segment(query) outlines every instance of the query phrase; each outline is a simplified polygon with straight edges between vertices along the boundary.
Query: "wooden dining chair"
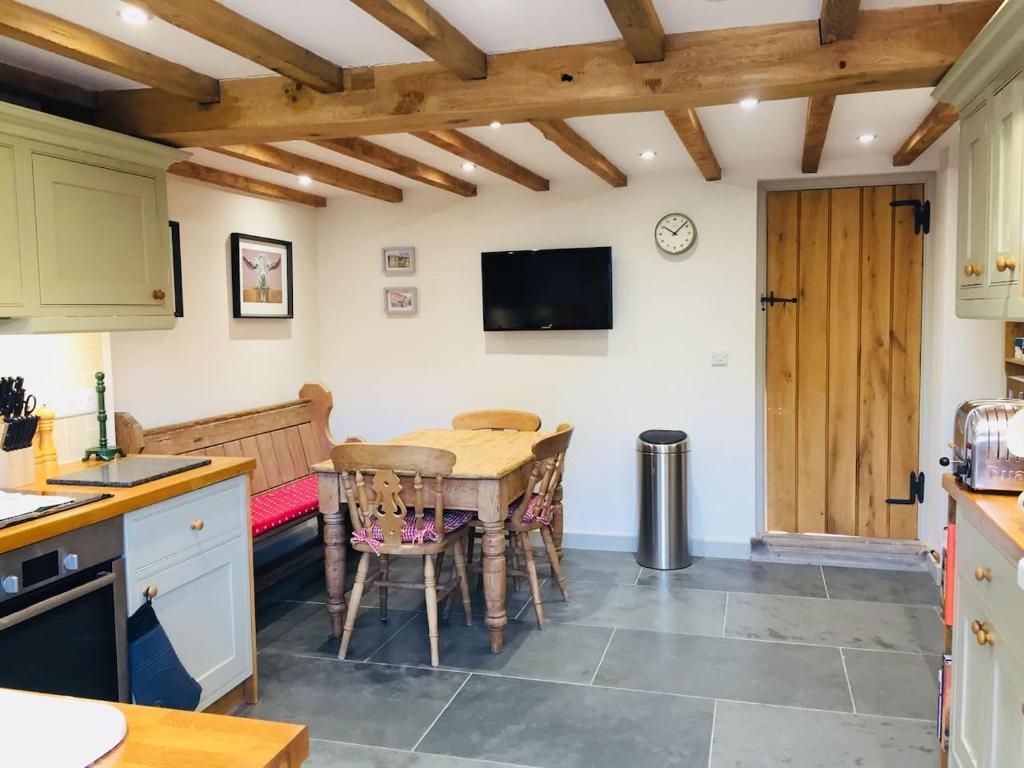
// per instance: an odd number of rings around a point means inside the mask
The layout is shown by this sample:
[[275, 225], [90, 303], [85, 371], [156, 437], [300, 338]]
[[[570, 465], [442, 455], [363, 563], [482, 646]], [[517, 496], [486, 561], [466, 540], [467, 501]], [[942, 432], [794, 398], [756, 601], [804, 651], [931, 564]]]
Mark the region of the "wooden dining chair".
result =
[[458, 413], [452, 420], [452, 428], [459, 430], [491, 430], [498, 431], [505, 430], [529, 432], [534, 432], [539, 430], [541, 423], [540, 417], [533, 413], [515, 410], [492, 409]]
[[[538, 626], [543, 629], [544, 616], [535, 556], [530, 537], [532, 532], [539, 531], [555, 578], [564, 600], [570, 601], [570, 595], [555, 542], [552, 527], [562, 495], [561, 484], [567, 451], [574, 429], [571, 424], [560, 424], [554, 434], [537, 442], [532, 449], [534, 463], [527, 486], [527, 492], [511, 505], [505, 525], [511, 547], [517, 549], [525, 562], [525, 569], [520, 569], [514, 561], [506, 571], [509, 576], [525, 576], [530, 586]], [[482, 523], [474, 519], [471, 525], [478, 530], [482, 529]]]
[[[371, 587], [423, 590], [425, 594], [431, 661], [432, 667], [439, 664], [438, 633], [438, 603], [459, 587], [468, 625], [472, 619], [469, 588], [466, 578], [465, 552], [471, 512], [445, 511], [443, 496], [445, 477], [450, 475], [456, 460], [455, 454], [446, 450], [425, 447], [353, 442], [335, 446], [330, 453], [334, 467], [341, 477], [353, 529], [351, 544], [361, 555], [349, 601], [338, 657], [344, 660], [349, 647], [372, 558], [381, 558], [382, 566]], [[423, 581], [411, 582], [390, 580], [387, 564], [393, 556], [417, 556], [423, 558]], [[436, 557], [449, 550], [454, 560], [454, 574], [444, 585], [438, 586]], [[424, 478], [433, 478], [433, 488], [426, 488]]]

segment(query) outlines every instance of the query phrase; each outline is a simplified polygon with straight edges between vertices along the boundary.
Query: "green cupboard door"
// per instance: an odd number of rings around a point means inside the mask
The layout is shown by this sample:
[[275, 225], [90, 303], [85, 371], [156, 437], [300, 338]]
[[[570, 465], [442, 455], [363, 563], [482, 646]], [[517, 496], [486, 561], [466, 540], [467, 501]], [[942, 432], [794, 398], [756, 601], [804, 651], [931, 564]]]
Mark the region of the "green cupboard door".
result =
[[40, 291], [41, 305], [127, 305], [160, 307], [164, 304], [163, 297], [170, 294], [170, 257], [163, 252], [161, 232], [167, 230], [167, 221], [157, 221], [156, 179], [69, 160], [37, 154], [33, 156]]
[[21, 261], [21, 244], [19, 230], [19, 209], [16, 190], [15, 169], [15, 154], [12, 146], [0, 144], [0, 306], [19, 306], [23, 303]]

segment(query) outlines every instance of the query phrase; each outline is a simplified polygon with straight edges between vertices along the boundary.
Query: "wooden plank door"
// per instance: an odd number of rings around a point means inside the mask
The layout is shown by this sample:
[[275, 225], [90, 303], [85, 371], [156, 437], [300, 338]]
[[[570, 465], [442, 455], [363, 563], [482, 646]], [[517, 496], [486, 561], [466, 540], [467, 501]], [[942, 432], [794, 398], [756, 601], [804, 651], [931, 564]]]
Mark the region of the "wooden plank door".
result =
[[911, 540], [917, 536], [917, 505], [887, 505], [886, 498], [907, 497], [909, 473], [918, 469], [923, 235], [914, 235], [912, 208], [890, 206], [891, 201], [925, 197], [922, 184], [776, 192], [767, 195], [767, 291], [781, 298], [797, 297], [798, 303], [780, 303], [766, 307], [766, 492], [768, 531], [831, 533]]

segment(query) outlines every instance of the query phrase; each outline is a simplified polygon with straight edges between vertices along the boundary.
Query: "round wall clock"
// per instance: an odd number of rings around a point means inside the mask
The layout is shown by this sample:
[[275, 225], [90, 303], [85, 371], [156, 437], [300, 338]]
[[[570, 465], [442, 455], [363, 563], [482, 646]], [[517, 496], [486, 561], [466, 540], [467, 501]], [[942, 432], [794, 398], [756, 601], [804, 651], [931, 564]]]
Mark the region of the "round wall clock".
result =
[[665, 254], [676, 255], [684, 253], [692, 248], [696, 242], [697, 234], [696, 225], [690, 217], [681, 213], [671, 213], [662, 217], [658, 222], [655, 228], [655, 239], [658, 246]]

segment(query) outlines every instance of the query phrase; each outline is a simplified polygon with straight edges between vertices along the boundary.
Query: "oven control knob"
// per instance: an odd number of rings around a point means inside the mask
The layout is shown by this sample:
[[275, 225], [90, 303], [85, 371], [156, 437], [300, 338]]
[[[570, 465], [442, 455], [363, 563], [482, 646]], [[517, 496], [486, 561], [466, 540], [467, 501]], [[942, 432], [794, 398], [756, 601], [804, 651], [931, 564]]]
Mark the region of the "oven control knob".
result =
[[0, 583], [0, 589], [7, 594], [17, 594], [20, 589], [19, 577], [12, 575], [4, 577]]
[[79, 568], [79, 556], [75, 553], [68, 553], [64, 558], [63, 563], [65, 571], [77, 571]]

